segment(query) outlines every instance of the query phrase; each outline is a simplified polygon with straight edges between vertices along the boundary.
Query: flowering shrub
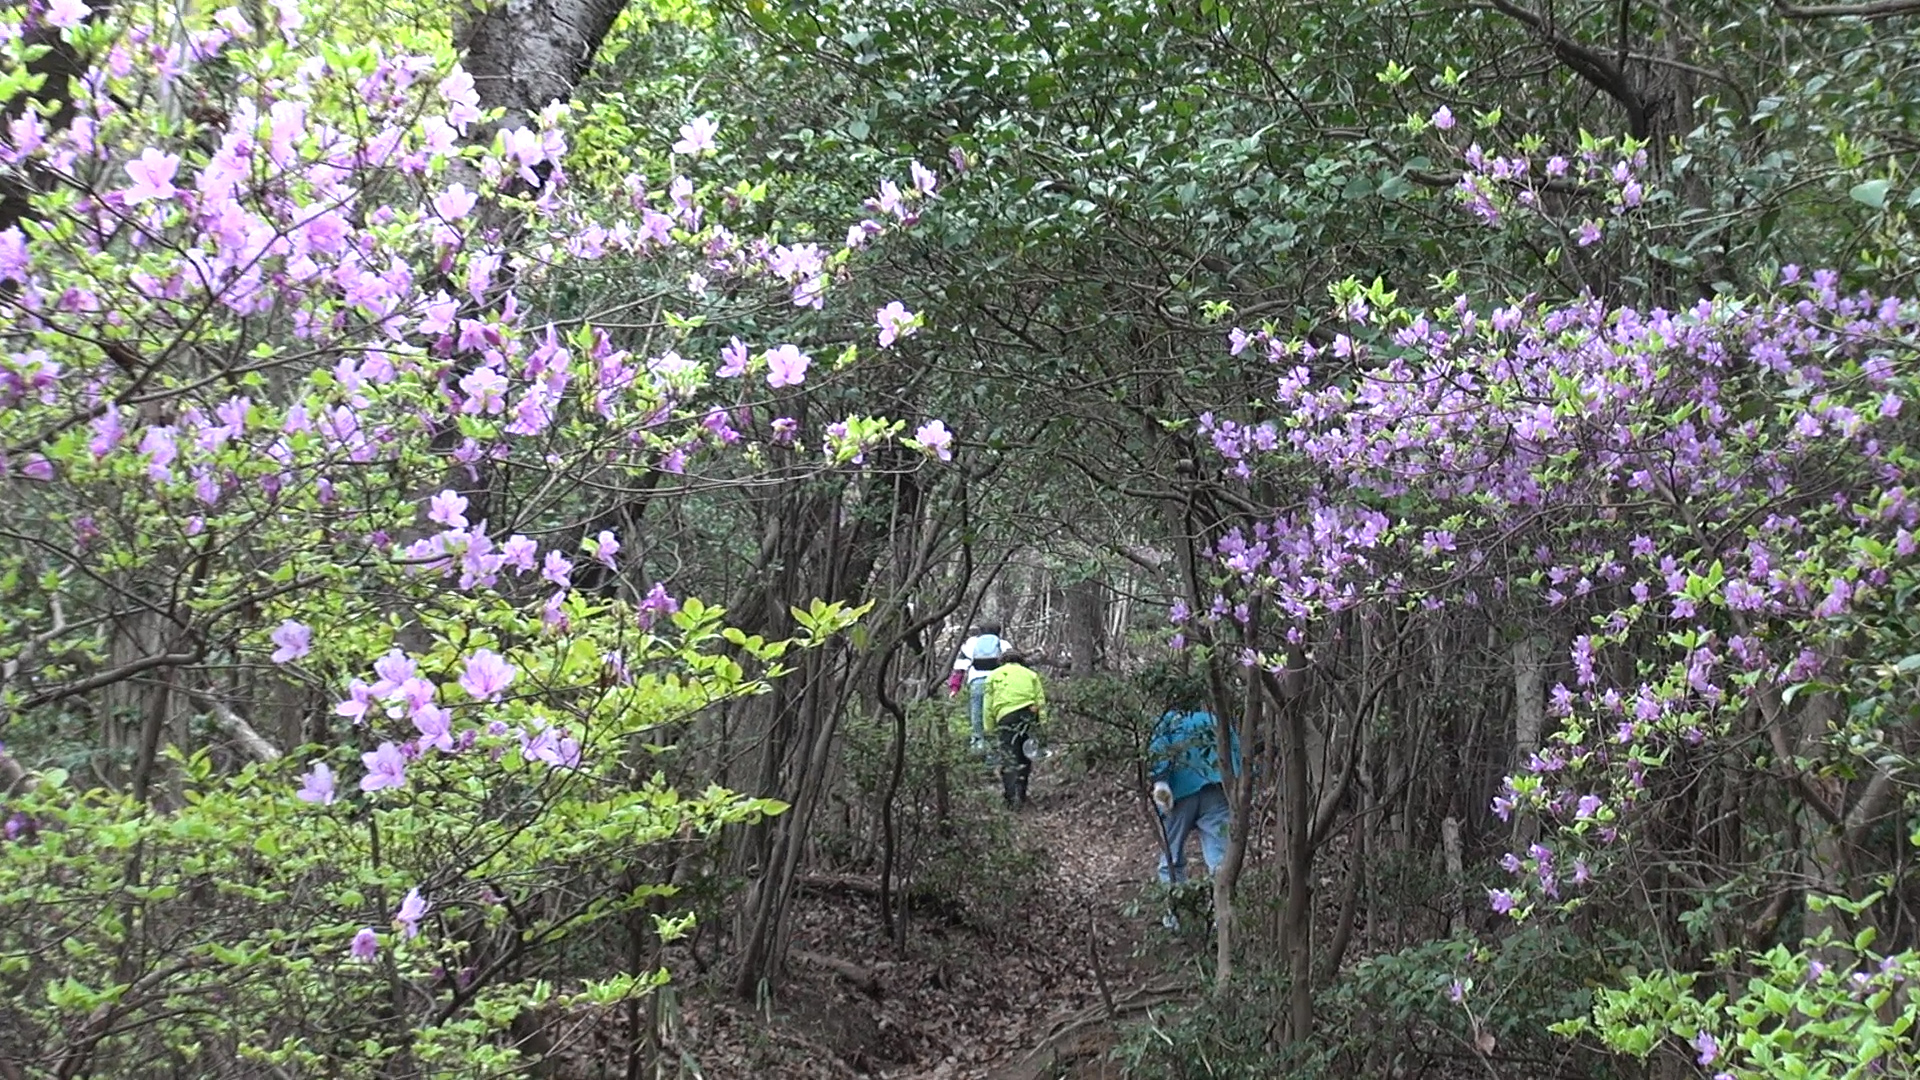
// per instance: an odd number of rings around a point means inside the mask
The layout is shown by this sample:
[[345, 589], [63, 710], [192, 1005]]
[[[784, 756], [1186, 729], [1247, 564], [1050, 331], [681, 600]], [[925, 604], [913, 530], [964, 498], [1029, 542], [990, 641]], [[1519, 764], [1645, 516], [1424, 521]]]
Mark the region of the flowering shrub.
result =
[[[809, 387], [859, 356], [853, 345], [829, 365], [808, 353], [808, 336], [850, 324], [890, 349], [922, 324], [900, 305], [841, 316], [827, 302], [861, 247], [922, 214], [938, 178], [915, 162], [907, 189], [885, 180], [839, 249], [733, 232], [726, 220], [751, 194], [695, 173], [725, 133], [701, 118], [682, 125], [672, 149], [688, 171], [584, 195], [568, 188], [569, 108], [556, 102], [523, 127], [499, 125], [443, 39], [394, 31], [381, 42], [327, 32], [293, 1], [271, 6], [263, 28], [232, 7], [185, 19], [64, 0], [0, 13], [8, 95], [39, 85], [29, 69], [53, 33], [88, 64], [59, 123], [33, 109], [8, 122], [0, 165], [29, 208], [0, 239], [0, 721], [29, 728], [80, 706], [125, 753], [91, 763], [110, 788], [52, 768], [7, 794], [0, 872], [0, 1062], [24, 1075], [473, 1075], [545, 1052], [533, 1011], [624, 1001], [657, 981], [640, 956], [586, 981], [556, 983], [555, 950], [610, 926], [661, 939], [682, 928], [664, 905], [676, 844], [783, 808], [721, 789], [678, 792], [653, 767], [649, 730], [768, 686], [791, 649], [820, 645], [860, 615], [835, 604], [794, 612], [801, 636], [772, 642], [725, 627], [723, 613], [642, 574], [642, 539], [594, 518], [600, 505], [727, 455], [781, 455], [799, 469], [855, 462], [906, 422], [859, 416], [801, 424]], [[256, 761], [227, 770], [185, 736], [192, 714], [213, 715]], [[952, 433], [928, 419], [910, 442], [932, 460], [950, 459]]]
[[[1590, 299], [1550, 306], [1530, 298], [1481, 308], [1464, 295], [1436, 309], [1404, 309], [1387, 289], [1349, 281], [1333, 291], [1342, 326], [1325, 340], [1290, 340], [1266, 330], [1234, 330], [1230, 348], [1277, 370], [1270, 420], [1201, 415], [1198, 425], [1228, 475], [1280, 486], [1290, 505], [1263, 521], [1226, 529], [1214, 546], [1216, 595], [1207, 609], [1172, 613], [1185, 634], [1237, 625], [1253, 634], [1240, 662], [1281, 670], [1290, 647], [1311, 667], [1316, 624], [1335, 614], [1476, 612], [1511, 635], [1560, 635], [1546, 711], [1555, 728], [1491, 802], [1499, 819], [1532, 818], [1544, 831], [1501, 860], [1512, 884], [1489, 892], [1487, 906], [1510, 919], [1640, 899], [1634, 868], [1663, 858], [1675, 815], [1703, 782], [1761, 785], [1810, 807], [1836, 835], [1811, 852], [1818, 871], [1808, 903], [1844, 903], [1869, 876], [1836, 855], [1841, 834], [1871, 825], [1909, 750], [1893, 719], [1858, 709], [1828, 737], [1826, 721], [1861, 672], [1914, 651], [1876, 632], [1904, 603], [1920, 508], [1911, 497], [1920, 304], [1839, 289], [1835, 274], [1784, 267], [1769, 295], [1702, 300], [1682, 310], [1637, 310]], [[1644, 199], [1631, 146], [1608, 168], [1609, 143], [1591, 142], [1572, 164], [1469, 152], [1461, 201], [1485, 221], [1544, 203], [1537, 177], [1582, 184], [1626, 213]], [[1737, 1075], [1779, 1075], [1752, 1000], [1709, 999], [1699, 1024], [1722, 1050], [1696, 1052]], [[1596, 1029], [1617, 1049], [1650, 1049], [1633, 1027], [1657, 1007], [1650, 985], [1684, 992], [1693, 982], [1667, 971], [1595, 1006]], [[1868, 1016], [1855, 1006], [1904, 967], [1896, 957], [1869, 988], [1816, 976], [1794, 993], [1808, 1017]], [[1702, 909], [1682, 918], [1698, 939], [1714, 939], [1715, 903], [1757, 891], [1746, 867], [1727, 865], [1720, 880], [1695, 883]], [[1775, 974], [1828, 946], [1817, 933], [1802, 951], [1726, 952], [1727, 963]], [[1857, 1035], [1890, 1054], [1892, 1045], [1866, 1029], [1785, 1028], [1829, 1051]], [[1881, 773], [1849, 813], [1845, 775]]]

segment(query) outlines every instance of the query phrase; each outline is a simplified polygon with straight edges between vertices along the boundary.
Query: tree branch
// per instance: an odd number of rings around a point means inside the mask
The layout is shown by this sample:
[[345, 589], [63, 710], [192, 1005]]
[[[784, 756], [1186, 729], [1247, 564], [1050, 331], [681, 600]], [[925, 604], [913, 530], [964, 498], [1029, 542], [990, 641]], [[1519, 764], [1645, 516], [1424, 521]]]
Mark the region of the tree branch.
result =
[[191, 701], [210, 715], [219, 729], [235, 740], [250, 757], [261, 763], [274, 761], [283, 756], [281, 751], [262, 736], [238, 713], [206, 692], [188, 690], [188, 695]]
[[16, 791], [24, 792], [33, 790], [38, 784], [40, 778], [3, 750], [0, 750], [0, 794], [10, 794]]
[[[1627, 76], [1625, 70], [1594, 50], [1561, 34], [1537, 13], [1508, 0], [1490, 0], [1491, 6], [1533, 30], [1562, 64], [1619, 103], [1627, 113], [1629, 132], [1635, 139], [1645, 139], [1651, 131], [1645, 98]], [[1920, 0], [1898, 0], [1902, 3], [1920, 4]]]
[[1792, 5], [1776, 0], [1775, 7], [1783, 17], [1802, 20], [1857, 17], [1871, 20], [1920, 13], [1920, 0], [1876, 0], [1866, 3], [1819, 5], [1804, 7]]
[[197, 663], [206, 657], [203, 648], [191, 652], [148, 655], [132, 662], [26, 698], [20, 705], [20, 711], [26, 711], [110, 686], [154, 668], [180, 666]]

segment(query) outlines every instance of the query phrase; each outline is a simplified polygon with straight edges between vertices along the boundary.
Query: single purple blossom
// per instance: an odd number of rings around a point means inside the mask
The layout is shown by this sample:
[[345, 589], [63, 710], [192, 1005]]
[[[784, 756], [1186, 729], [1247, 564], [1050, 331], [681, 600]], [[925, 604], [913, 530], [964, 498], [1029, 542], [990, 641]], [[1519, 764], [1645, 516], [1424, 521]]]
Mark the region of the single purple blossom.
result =
[[434, 197], [432, 204], [437, 215], [444, 221], [449, 223], [463, 219], [476, 205], [478, 197], [476, 193], [467, 191], [464, 185], [456, 182]]
[[534, 564], [534, 558], [538, 550], [538, 543], [522, 534], [515, 534], [502, 544], [501, 553], [503, 565], [512, 566], [518, 572], [532, 571]]
[[333, 773], [328, 765], [323, 762], [316, 762], [302, 778], [302, 786], [296, 795], [299, 800], [320, 806], [331, 805], [335, 800], [335, 786]]
[[749, 361], [748, 347], [737, 337], [733, 337], [721, 352], [722, 363], [716, 374], [722, 378], [738, 378], [746, 373]]
[[1690, 1043], [1698, 1053], [1697, 1063], [1702, 1066], [1709, 1065], [1718, 1058], [1720, 1051], [1719, 1045], [1711, 1033], [1701, 1029]]
[[387, 788], [400, 788], [406, 785], [406, 758], [401, 749], [391, 742], [383, 742], [374, 751], [361, 754], [363, 763], [369, 772], [361, 781], [361, 789], [366, 792], [372, 792]]
[[284, 620], [271, 634], [270, 639], [276, 647], [270, 658], [273, 663], [284, 664], [307, 656], [311, 650], [311, 628], [294, 620]]
[[937, 185], [937, 178], [933, 172], [915, 160], [910, 163], [909, 170], [914, 188], [923, 195], [933, 195]]
[[897, 339], [911, 335], [917, 331], [917, 316], [906, 309], [902, 303], [896, 300], [891, 302], [876, 313], [875, 321], [879, 330], [878, 343], [881, 348], [890, 348]]
[[767, 356], [768, 365], [767, 384], [774, 389], [799, 385], [804, 382], [811, 359], [792, 344], [785, 344], [772, 349]]
[[473, 653], [467, 660], [464, 671], [458, 680], [460, 687], [476, 700], [484, 701], [496, 699], [515, 678], [516, 670], [504, 658], [488, 649], [482, 648]]
[[704, 153], [714, 152], [718, 149], [715, 139], [719, 125], [709, 116], [700, 116], [679, 127], [680, 139], [672, 145], [672, 153], [697, 156]]
[[178, 193], [172, 182], [180, 163], [180, 156], [165, 153], [149, 146], [137, 159], [127, 162], [124, 169], [134, 184], [121, 193], [129, 204], [170, 200]]
[[468, 499], [452, 490], [444, 490], [431, 497], [428, 515], [430, 520], [453, 529], [464, 529], [469, 523], [464, 513], [468, 505]]
[[395, 921], [402, 925], [404, 937], [410, 939], [418, 935], [418, 923], [428, 913], [431, 905], [422, 898], [417, 888], [410, 888], [394, 917]]
[[655, 582], [644, 599], [639, 603], [640, 621], [644, 627], [651, 627], [658, 618], [669, 617], [679, 611], [680, 605], [666, 590], [663, 583]]
[[932, 419], [923, 424], [916, 430], [915, 441], [928, 450], [932, 452], [942, 461], [950, 461], [952, 457], [951, 449], [952, 435], [940, 419]]
[[610, 530], [601, 530], [595, 540], [593, 558], [612, 571], [617, 569], [616, 558], [621, 546], [614, 532]]
[[58, 29], [73, 29], [85, 22], [93, 10], [82, 0], [51, 0], [46, 9], [44, 19], [48, 26]]
[[36, 821], [23, 812], [17, 811], [8, 817], [3, 826], [0, 826], [0, 838], [10, 842], [18, 841], [23, 838], [32, 839], [37, 831]]
[[335, 714], [348, 718], [355, 726], [364, 725], [366, 714], [371, 706], [372, 690], [364, 681], [356, 679], [350, 684], [348, 700], [338, 703], [334, 710]]
[[431, 703], [425, 703], [413, 709], [410, 719], [420, 736], [420, 742], [423, 747], [431, 747], [450, 753], [454, 751], [454, 742], [451, 733], [451, 713], [446, 709]]
[[557, 550], [549, 550], [543, 562], [542, 578], [564, 590], [570, 586], [570, 574], [574, 564]]

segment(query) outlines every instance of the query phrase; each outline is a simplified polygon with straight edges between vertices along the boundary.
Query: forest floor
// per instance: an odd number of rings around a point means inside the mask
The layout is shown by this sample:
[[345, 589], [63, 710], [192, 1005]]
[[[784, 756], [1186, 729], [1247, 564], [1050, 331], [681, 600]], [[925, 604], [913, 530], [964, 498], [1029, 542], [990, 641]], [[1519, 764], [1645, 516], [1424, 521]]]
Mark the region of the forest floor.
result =
[[852, 890], [808, 890], [797, 913], [790, 975], [777, 1000], [756, 1008], [700, 993], [681, 997], [669, 1051], [681, 1055], [681, 1075], [719, 1080], [754, 1077], [788, 1080], [869, 1077], [879, 1080], [1031, 1080], [1123, 1076], [1107, 1058], [1121, 1024], [1176, 1008], [1194, 992], [1193, 958], [1207, 952], [1207, 940], [1178, 940], [1160, 925], [1162, 909], [1145, 902], [1155, 865], [1154, 833], [1136, 793], [1110, 777], [1069, 775], [1065, 769], [1041, 767], [1034, 776], [1030, 805], [1015, 818], [1014, 837], [1044, 854], [1012, 916], [989, 928], [922, 915], [904, 952], [891, 945], [872, 899]]

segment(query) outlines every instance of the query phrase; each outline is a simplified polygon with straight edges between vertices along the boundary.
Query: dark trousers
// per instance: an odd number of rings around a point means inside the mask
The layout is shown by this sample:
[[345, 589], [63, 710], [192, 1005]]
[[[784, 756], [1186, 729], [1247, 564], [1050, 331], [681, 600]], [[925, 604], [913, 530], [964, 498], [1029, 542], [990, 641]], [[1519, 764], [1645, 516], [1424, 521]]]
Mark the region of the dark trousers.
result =
[[1024, 744], [1029, 736], [1037, 715], [1030, 709], [1022, 709], [1001, 718], [997, 724], [1000, 747], [1000, 772], [1005, 799], [1010, 807], [1018, 807], [1027, 803], [1027, 792], [1032, 763], [1026, 756]]

